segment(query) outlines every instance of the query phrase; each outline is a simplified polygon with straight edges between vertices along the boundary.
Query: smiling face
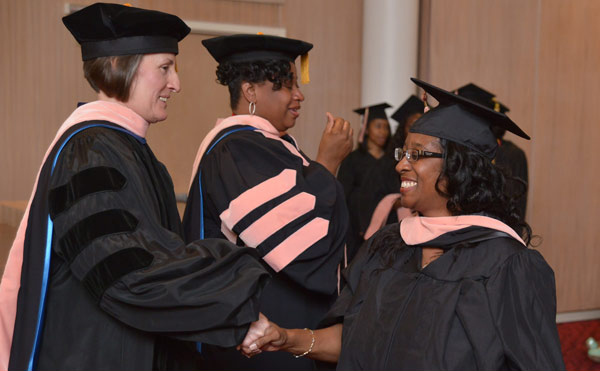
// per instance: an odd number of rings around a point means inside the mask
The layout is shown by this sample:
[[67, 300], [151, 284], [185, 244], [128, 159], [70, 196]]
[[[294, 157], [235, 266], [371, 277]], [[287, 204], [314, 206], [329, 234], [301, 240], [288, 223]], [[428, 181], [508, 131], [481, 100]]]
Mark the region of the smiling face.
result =
[[170, 97], [171, 93], [180, 91], [180, 81], [175, 66], [175, 55], [168, 53], [145, 54], [141, 61], [131, 88], [129, 99], [124, 104], [140, 115], [149, 123], [153, 123], [165, 120], [167, 117], [167, 101]]
[[380, 148], [384, 147], [390, 135], [390, 130], [388, 121], [382, 118], [377, 118], [371, 120], [368, 125], [368, 128], [366, 133], [368, 141], [373, 144]]
[[255, 114], [267, 120], [278, 130], [283, 133], [293, 127], [299, 115], [300, 103], [304, 101], [304, 97], [298, 86], [296, 70], [295, 66], [291, 62], [291, 70], [293, 74], [292, 81], [282, 83], [281, 89], [277, 90], [273, 90], [273, 83], [267, 80], [254, 85], [256, 109]]
[[[443, 158], [426, 158], [420, 157], [418, 161], [414, 162], [409, 162], [405, 155], [396, 167], [396, 171], [400, 174], [401, 182], [401, 202], [402, 206], [417, 211], [423, 216], [433, 217], [436, 216], [450, 216], [451, 214], [446, 206], [448, 198], [439, 194], [436, 189], [436, 182], [442, 171], [443, 162]], [[403, 149], [407, 149], [424, 150], [439, 153], [443, 152], [441, 145], [438, 138], [422, 134], [414, 133], [409, 133], [405, 142]], [[443, 186], [444, 182], [442, 181], [439, 185], [443, 192], [445, 190]]]

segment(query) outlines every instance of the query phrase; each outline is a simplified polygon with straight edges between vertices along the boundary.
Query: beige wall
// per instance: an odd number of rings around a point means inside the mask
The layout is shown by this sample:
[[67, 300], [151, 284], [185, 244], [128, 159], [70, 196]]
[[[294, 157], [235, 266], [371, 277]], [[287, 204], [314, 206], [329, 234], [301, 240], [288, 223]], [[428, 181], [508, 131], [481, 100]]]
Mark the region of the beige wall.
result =
[[562, 0], [514, 0], [492, 1], [466, 0], [422, 0], [422, 28], [420, 77], [450, 90], [469, 82], [475, 82], [495, 93], [511, 109], [509, 116], [533, 137], [532, 142], [509, 137], [526, 151], [529, 161], [530, 186], [527, 218], [535, 233], [544, 239], [539, 249], [556, 273], [558, 310], [562, 312], [600, 308], [600, 227], [600, 181], [598, 151], [600, 140], [600, 106], [597, 102], [600, 96], [600, 2], [593, 0], [566, 1]]
[[[41, 160], [57, 129], [75, 107], [77, 102], [95, 100], [95, 94], [83, 78], [79, 47], [61, 22], [65, 2], [57, 0], [1, 0], [0, 5], [0, 43], [2, 47], [0, 81], [0, 173], [3, 179], [0, 183], [0, 200], [28, 199]], [[326, 111], [352, 118], [351, 108], [358, 106], [360, 101], [360, 69], [362, 0], [276, 0], [272, 1], [194, 0], [139, 0], [129, 2], [136, 6], [172, 12], [186, 20], [205, 21], [285, 28], [289, 37], [302, 39], [316, 44], [310, 55], [311, 84], [301, 87], [306, 97], [297, 126], [292, 132], [309, 157], [316, 154], [321, 133], [324, 127]], [[207, 36], [192, 34], [181, 43], [178, 61], [182, 83], [182, 92], [169, 101], [169, 119], [152, 127], [147, 138], [158, 158], [165, 163], [172, 175], [177, 193], [186, 193], [197, 147], [216, 119], [230, 114], [227, 89], [215, 82], [215, 63], [199, 42]], [[80, 0], [72, 3], [86, 6], [94, 1]]]

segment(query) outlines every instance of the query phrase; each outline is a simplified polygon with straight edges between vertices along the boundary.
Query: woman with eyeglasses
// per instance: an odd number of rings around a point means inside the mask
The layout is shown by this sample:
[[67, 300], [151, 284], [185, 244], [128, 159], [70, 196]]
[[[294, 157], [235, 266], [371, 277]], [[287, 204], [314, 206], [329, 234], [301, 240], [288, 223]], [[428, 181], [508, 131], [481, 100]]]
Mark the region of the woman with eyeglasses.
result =
[[395, 150], [399, 162], [395, 170], [401, 175], [402, 206], [416, 210], [418, 215], [386, 227], [371, 238], [345, 272], [346, 286], [319, 329], [283, 329], [262, 317], [263, 337], [247, 336], [241, 350], [250, 355], [263, 351], [283, 350], [294, 354], [337, 363], [338, 370], [565, 370], [555, 322], [556, 308], [554, 274], [539, 252], [528, 248], [532, 229], [519, 217], [517, 202], [506, 195], [504, 174], [492, 163], [497, 147], [491, 127], [500, 126], [524, 138], [530, 138], [505, 115], [414, 78], [415, 83], [441, 103], [413, 124], [403, 148]]

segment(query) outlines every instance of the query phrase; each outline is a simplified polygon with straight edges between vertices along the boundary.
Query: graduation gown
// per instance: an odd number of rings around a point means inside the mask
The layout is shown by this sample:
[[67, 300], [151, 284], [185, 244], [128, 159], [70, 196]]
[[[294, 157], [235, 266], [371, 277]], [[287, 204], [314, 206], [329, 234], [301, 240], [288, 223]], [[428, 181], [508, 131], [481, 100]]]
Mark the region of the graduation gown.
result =
[[209, 240], [184, 244], [171, 180], [165, 168], [155, 157], [143, 138], [112, 122], [92, 118], [105, 116], [93, 111], [111, 109], [111, 116], [133, 116], [134, 112], [116, 103], [94, 102], [81, 107], [75, 112], [87, 111], [86, 121], [72, 124], [57, 141], [42, 167], [29, 214], [23, 253], [23, 263], [9, 366], [9, 370], [125, 370], [186, 369], [196, 366], [195, 341], [231, 346], [242, 341], [250, 322], [257, 319], [258, 296], [267, 274], [250, 249], [240, 249], [225, 241]]
[[[255, 248], [273, 275], [261, 298], [260, 309], [270, 320], [291, 328], [315, 327], [323, 317], [337, 296], [338, 280], [338, 268], [343, 259], [344, 244], [348, 221], [342, 188], [330, 172], [303, 154], [291, 136], [280, 137], [278, 131], [267, 121], [257, 116], [237, 115], [218, 122], [201, 144], [184, 216], [185, 235], [188, 241], [204, 237], [226, 238], [240, 245]], [[214, 361], [210, 369], [304, 370], [314, 368], [313, 362], [308, 359], [296, 359], [285, 353], [263, 353], [249, 360], [234, 350], [205, 347], [202, 354]]]
[[[342, 348], [337, 369], [342, 370], [565, 370], [555, 322], [556, 309], [554, 276], [552, 270], [537, 251], [527, 248], [505, 228], [500, 231], [489, 225], [501, 223], [493, 220], [489, 223], [455, 223], [456, 218], [446, 218], [447, 223], [436, 225], [418, 220], [431, 218], [409, 217], [400, 222], [409, 229], [419, 229], [422, 236], [417, 239], [397, 224], [389, 225], [376, 234], [360, 252], [344, 273], [348, 283], [327, 317], [324, 326], [343, 322]], [[445, 253], [421, 270], [421, 250], [423, 246], [443, 248]], [[435, 229], [441, 231], [433, 236], [429, 232]]]
[[[394, 166], [385, 155], [377, 159], [367, 152], [356, 149], [342, 161], [337, 177], [344, 189], [350, 220], [351, 227], [348, 234], [348, 258], [350, 262], [359, 248], [363, 244], [365, 232], [369, 226], [373, 213], [377, 205], [386, 194], [399, 192], [399, 181], [396, 181], [397, 185], [392, 193], [387, 190], [394, 187], [393, 180]], [[392, 177], [388, 174], [391, 168]]]

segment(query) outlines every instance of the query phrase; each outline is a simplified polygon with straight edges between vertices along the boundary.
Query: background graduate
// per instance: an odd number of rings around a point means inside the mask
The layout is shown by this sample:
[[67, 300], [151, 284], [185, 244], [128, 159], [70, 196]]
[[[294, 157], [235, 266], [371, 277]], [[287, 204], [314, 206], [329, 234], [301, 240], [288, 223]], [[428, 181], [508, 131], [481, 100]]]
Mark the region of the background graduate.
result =
[[384, 161], [385, 150], [390, 138], [390, 125], [385, 109], [391, 107], [387, 102], [360, 108], [353, 111], [361, 115], [362, 124], [358, 137], [358, 148], [342, 161], [337, 177], [343, 186], [350, 217], [350, 228], [347, 241], [349, 262], [364, 241], [364, 234], [368, 227], [373, 212], [379, 200], [376, 195], [379, 191], [380, 185], [370, 182], [370, 178], [379, 178], [376, 173], [380, 162]]
[[[260, 311], [292, 327], [316, 327], [338, 295], [338, 268], [343, 261], [348, 220], [343, 191], [333, 174], [351, 149], [352, 131], [348, 122], [330, 115], [320, 145], [316, 161], [311, 160], [299, 148], [295, 140], [286, 132], [296, 124], [304, 97], [299, 88], [295, 59], [301, 54], [304, 61], [313, 45], [303, 41], [266, 35], [232, 35], [204, 40], [203, 44], [219, 64], [216, 71], [219, 84], [228, 85], [233, 116], [217, 121], [216, 126], [201, 143], [193, 171], [193, 181], [190, 189], [184, 217], [185, 236], [189, 242], [199, 238], [214, 237], [227, 239], [240, 245], [255, 248], [273, 275], [261, 298]], [[232, 348], [204, 347], [203, 355], [211, 361], [209, 369], [304, 370], [311, 369], [315, 366], [310, 359], [296, 359], [286, 354], [265, 354], [249, 360]], [[301, 69], [301, 75], [306, 76], [307, 71]]]
[[394, 170], [398, 161], [395, 159], [394, 152], [395, 148], [402, 147], [411, 126], [417, 119], [423, 115], [424, 103], [416, 95], [411, 95], [391, 116], [398, 124], [396, 131], [390, 139], [387, 145], [385, 156], [375, 163], [370, 175], [365, 181], [364, 189], [372, 189], [373, 205], [369, 211], [368, 223], [363, 236], [363, 240], [367, 240], [377, 231], [387, 224], [395, 223], [412, 214], [411, 210], [401, 206], [400, 199], [400, 177]]
[[191, 31], [180, 18], [170, 14], [114, 4], [96, 3], [62, 19], [65, 25], [81, 45], [85, 77], [98, 95], [98, 100], [78, 107], [60, 128], [41, 168], [32, 198], [17, 234], [3, 278], [1, 291], [2, 339], [0, 346], [0, 370], [170, 370], [198, 368], [195, 340], [227, 346], [238, 344], [246, 333], [250, 322], [258, 318], [258, 294], [268, 275], [249, 249], [242, 249], [222, 240], [208, 240], [184, 244], [171, 178], [165, 168], [154, 156], [144, 137], [151, 124], [167, 119], [167, 101], [181, 89], [176, 67], [177, 43]]
[[250, 356], [261, 350], [282, 350], [319, 359], [338, 362], [338, 370], [565, 370], [556, 327], [556, 306], [554, 274], [539, 252], [527, 247], [532, 232], [519, 216], [516, 201], [505, 193], [503, 174], [492, 163], [498, 145], [490, 127], [500, 126], [524, 138], [530, 138], [505, 115], [419, 80], [412, 80], [439, 101], [439, 105], [414, 123], [403, 147], [396, 150], [399, 162], [396, 168], [401, 177], [402, 205], [418, 211], [419, 216], [406, 218], [379, 231], [359, 253], [345, 273], [348, 283], [319, 330], [283, 329], [273, 323], [256, 322], [253, 326], [265, 329], [265, 337], [248, 336], [243, 343], [243, 351]]

